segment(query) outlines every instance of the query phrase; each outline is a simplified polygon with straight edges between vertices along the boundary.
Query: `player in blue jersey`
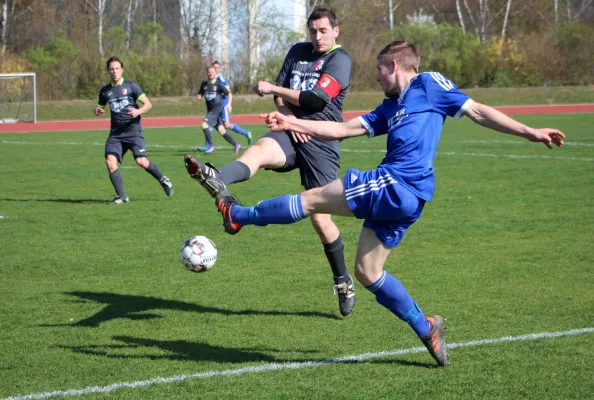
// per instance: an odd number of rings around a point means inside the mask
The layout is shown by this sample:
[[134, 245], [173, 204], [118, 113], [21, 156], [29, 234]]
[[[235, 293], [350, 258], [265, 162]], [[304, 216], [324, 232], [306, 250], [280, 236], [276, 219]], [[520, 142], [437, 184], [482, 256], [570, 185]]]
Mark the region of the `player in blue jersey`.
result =
[[387, 98], [373, 112], [343, 123], [308, 121], [274, 112], [265, 116], [268, 127], [273, 131], [293, 130], [322, 140], [333, 140], [366, 135], [372, 137], [388, 134], [386, 155], [377, 168], [369, 171], [347, 170], [344, 176], [323, 187], [309, 190], [297, 195], [287, 195], [262, 201], [256, 207], [241, 207], [231, 195], [217, 197], [219, 210], [223, 216], [226, 232], [236, 233], [245, 225], [289, 224], [319, 213], [355, 217], [364, 220], [360, 235], [355, 264], [355, 277], [376, 296], [377, 302], [408, 323], [441, 367], [449, 364], [444, 338], [445, 320], [439, 315], [426, 317], [399, 281], [382, 268], [390, 251], [400, 243], [406, 231], [420, 216], [427, 201], [431, 201], [435, 189], [433, 163], [444, 121], [447, 116], [457, 118], [466, 116], [476, 123], [497, 131], [522, 137], [533, 142], [542, 142], [549, 148], [563, 145], [564, 134], [558, 130], [549, 128], [537, 129], [529, 127], [488, 106], [475, 102], [439, 73], [418, 73], [420, 56], [414, 45], [397, 40], [385, 47], [379, 54], [377, 60], [378, 80]]
[[[253, 88], [259, 96], [273, 95], [276, 107], [281, 113], [311, 120], [342, 121], [342, 104], [350, 86], [351, 56], [336, 42], [339, 32], [338, 21], [334, 12], [325, 8], [315, 8], [307, 20], [310, 42], [296, 43], [288, 52], [274, 84], [260, 80]], [[251, 179], [263, 167], [280, 173], [299, 169], [302, 187], [308, 189], [324, 186], [337, 178], [340, 164], [339, 140], [326, 141], [308, 137], [292, 131], [277, 132], [270, 132], [250, 147], [236, 160], [226, 164], [219, 171], [211, 164], [205, 164], [189, 154], [185, 158], [186, 167], [191, 177], [195, 179], [214, 197], [220, 192], [226, 192], [226, 186]], [[351, 313], [355, 304], [355, 294], [353, 280], [348, 273], [344, 258], [344, 246], [340, 232], [328, 213], [312, 216], [311, 222], [322, 243], [325, 254], [333, 274], [334, 292], [338, 298], [340, 314], [345, 315]]]
[[[252, 144], [252, 140], [253, 140], [251, 131], [248, 131], [236, 124], [231, 124], [230, 120], [230, 116], [232, 111], [232, 93], [230, 89], [230, 86], [224, 76], [221, 72], [221, 67], [219, 61], [215, 61], [211, 64], [214, 67], [217, 74], [216, 76], [216, 80], [225, 86], [226, 86], [229, 91], [229, 95], [223, 95], [223, 108], [221, 116], [221, 119], [226, 129], [229, 129], [245, 137], [246, 137], [248, 146]], [[205, 151], [209, 146], [208, 140], [205, 144], [204, 149], [200, 148], [198, 149]], [[236, 153], [237, 151], [240, 149], [236, 149]]]
[[[105, 145], [105, 159], [111, 181], [117, 195], [109, 204], [114, 205], [128, 203], [129, 199], [125, 191], [123, 181], [118, 166], [127, 151], [131, 151], [137, 164], [144, 169], [160, 183], [167, 196], [172, 196], [174, 191], [171, 182], [147, 156], [140, 115], [149, 111], [152, 107], [151, 102], [136, 83], [123, 78], [123, 63], [116, 57], [111, 57], [107, 62], [107, 69], [113, 81], [100, 90], [98, 103], [95, 109], [95, 115], [100, 117], [105, 111], [105, 106], [109, 104], [111, 116], [111, 126], [110, 133]], [[139, 101], [143, 106], [138, 106]]]

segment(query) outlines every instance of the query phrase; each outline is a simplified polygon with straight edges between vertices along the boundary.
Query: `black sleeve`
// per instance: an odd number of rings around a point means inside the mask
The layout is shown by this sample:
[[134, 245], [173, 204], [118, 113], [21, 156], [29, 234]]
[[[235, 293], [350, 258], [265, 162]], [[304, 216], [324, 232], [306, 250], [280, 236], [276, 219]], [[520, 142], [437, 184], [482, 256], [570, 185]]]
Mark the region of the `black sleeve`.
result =
[[199, 95], [204, 95], [204, 91], [205, 93], [204, 88], [204, 81], [200, 86], [200, 88], [198, 92]]
[[316, 94], [326, 102], [329, 102], [350, 86], [350, 78], [352, 61], [350, 55], [341, 49], [335, 49], [336, 53], [331, 55], [328, 60], [324, 65], [319, 80], [312, 90]]
[[227, 86], [223, 84], [220, 82], [218, 82], [219, 90], [225, 95], [229, 95], [230, 91]]
[[299, 95], [299, 107], [305, 111], [312, 112], [317, 112], [323, 110], [326, 105], [327, 105], [327, 101], [315, 93], [315, 91], [301, 91]]

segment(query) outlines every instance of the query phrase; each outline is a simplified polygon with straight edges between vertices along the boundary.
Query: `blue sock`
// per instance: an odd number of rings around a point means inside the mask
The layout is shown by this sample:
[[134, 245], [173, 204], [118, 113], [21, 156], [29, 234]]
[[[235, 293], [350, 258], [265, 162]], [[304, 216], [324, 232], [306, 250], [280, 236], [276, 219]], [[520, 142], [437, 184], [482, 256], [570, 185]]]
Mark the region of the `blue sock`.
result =
[[430, 326], [423, 313], [404, 287], [396, 278], [384, 271], [381, 276], [377, 281], [366, 288], [375, 294], [377, 302], [389, 310], [402, 320], [408, 323], [421, 340], [429, 332]]
[[269, 224], [289, 224], [303, 219], [307, 217], [303, 210], [301, 202], [301, 194], [293, 195], [287, 195], [265, 200], [260, 202], [254, 207], [246, 207], [235, 205], [231, 208], [231, 220], [242, 225], [258, 225], [263, 226]]
[[248, 136], [248, 131], [242, 128], [238, 125], [234, 124], [233, 123], [230, 127], [231, 130], [244, 136]]

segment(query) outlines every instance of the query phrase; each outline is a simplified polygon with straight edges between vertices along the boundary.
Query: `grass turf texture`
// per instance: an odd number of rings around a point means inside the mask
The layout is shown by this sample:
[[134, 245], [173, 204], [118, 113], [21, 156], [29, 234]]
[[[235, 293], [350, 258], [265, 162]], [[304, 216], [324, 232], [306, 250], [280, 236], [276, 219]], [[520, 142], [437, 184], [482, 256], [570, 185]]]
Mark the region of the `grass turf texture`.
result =
[[[122, 171], [131, 204], [106, 207], [113, 194], [102, 158], [106, 132], [75, 132], [1, 135], [0, 214], [1, 267], [0, 294], [0, 397], [72, 389], [285, 362], [299, 362], [420, 346], [411, 329], [376, 303], [373, 296], [356, 283], [358, 301], [353, 315], [341, 319], [322, 247], [307, 220], [291, 226], [248, 227], [236, 236], [225, 235], [211, 198], [185, 173], [182, 156], [203, 140], [198, 128], [145, 130], [149, 156], [175, 184], [175, 196], [167, 198], [156, 181], [134, 164], [130, 154], [124, 160]], [[427, 314], [439, 313], [448, 318], [447, 340], [452, 343], [594, 326], [592, 256], [594, 165], [593, 115], [521, 116], [517, 118], [531, 125], [558, 127], [568, 134], [568, 146], [551, 152], [543, 146], [485, 130], [467, 120], [447, 122], [436, 159], [437, 187], [436, 197], [388, 260], [385, 268], [399, 278]], [[138, 399], [328, 399], [340, 392], [351, 398], [589, 398], [594, 388], [592, 379], [594, 334], [451, 350], [451, 368], [437, 369], [427, 352], [309, 368], [217, 377], [88, 395], [83, 398]], [[247, 205], [267, 197], [300, 191], [298, 173], [280, 174], [262, 171], [252, 181], [231, 187]], [[179, 249], [184, 239], [199, 234], [213, 238], [219, 249], [219, 259], [212, 271], [198, 275], [186, 270], [179, 260]], [[343, 142], [342, 167], [374, 168], [383, 157], [384, 139], [354, 138]], [[344, 238], [350, 272], [361, 222], [355, 219], [335, 218]], [[220, 149], [207, 158], [219, 166], [234, 158], [231, 149]], [[265, 128], [255, 125], [252, 130], [259, 138]]]
[[[512, 88], [464, 89], [474, 100], [491, 105], [526, 105], [531, 104], [538, 105], [591, 103], [594, 95], [594, 86], [581, 86], [577, 87], [529, 88]], [[95, 98], [87, 100], [39, 102], [37, 113], [38, 121], [61, 120], [94, 119]], [[206, 112], [204, 101], [196, 102], [193, 97], [159, 98], [153, 98], [147, 93], [154, 107], [146, 116], [151, 117], [182, 116], [204, 116]], [[274, 110], [271, 96], [261, 97], [254, 95], [235, 95], [233, 102], [233, 114], [247, 114], [269, 112]], [[382, 92], [356, 92], [346, 96], [344, 103], [344, 110], [373, 110], [384, 98]]]

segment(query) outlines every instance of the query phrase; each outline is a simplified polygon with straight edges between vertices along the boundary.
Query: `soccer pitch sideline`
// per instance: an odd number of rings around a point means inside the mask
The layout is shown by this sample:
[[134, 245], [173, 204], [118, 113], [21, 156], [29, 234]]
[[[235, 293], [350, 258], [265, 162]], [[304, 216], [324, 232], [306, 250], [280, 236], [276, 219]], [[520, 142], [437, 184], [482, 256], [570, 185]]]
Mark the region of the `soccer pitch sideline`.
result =
[[[593, 256], [594, 115], [525, 115], [516, 118], [531, 125], [557, 127], [568, 135], [566, 147], [556, 150], [482, 129], [468, 121], [447, 121], [436, 158], [437, 186], [436, 197], [388, 260], [385, 268], [401, 280], [427, 314], [440, 313], [448, 319], [448, 341], [452, 366], [439, 370], [408, 327], [374, 302], [374, 297], [358, 284], [356, 309], [350, 317], [340, 318], [324, 253], [307, 220], [291, 226], [248, 227], [236, 236], [225, 235], [211, 198], [184, 172], [183, 156], [203, 140], [198, 128], [145, 129], [149, 156], [175, 184], [175, 195], [168, 199], [159, 186], [127, 156], [121, 168], [131, 202], [118, 208], [104, 205], [114, 196], [103, 162], [104, 131], [3, 134], [0, 138], [0, 231], [2, 279], [0, 283], [0, 398], [55, 398], [70, 397], [122, 399], [318, 399], [341, 397], [357, 399], [436, 398], [590, 398], [593, 391], [594, 299]], [[232, 187], [246, 205], [265, 198], [300, 191], [298, 173], [280, 174], [261, 172], [252, 181]], [[219, 260], [211, 271], [199, 275], [186, 271], [179, 260], [179, 247], [191, 235], [207, 235], [219, 246]], [[342, 167], [375, 168], [383, 155], [385, 140], [356, 138], [342, 143]], [[361, 221], [337, 218], [345, 242], [350, 271]], [[230, 149], [220, 148], [208, 158], [218, 166], [234, 158]], [[257, 137], [264, 133], [263, 126], [252, 126]]]

